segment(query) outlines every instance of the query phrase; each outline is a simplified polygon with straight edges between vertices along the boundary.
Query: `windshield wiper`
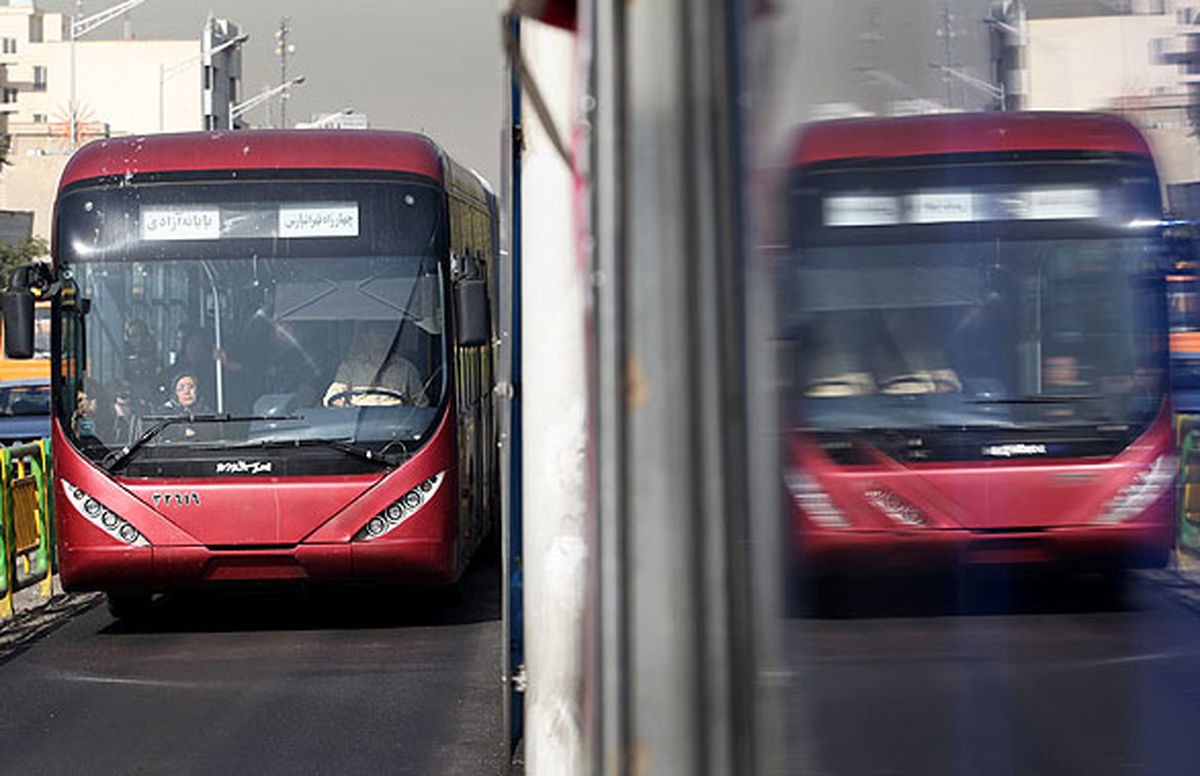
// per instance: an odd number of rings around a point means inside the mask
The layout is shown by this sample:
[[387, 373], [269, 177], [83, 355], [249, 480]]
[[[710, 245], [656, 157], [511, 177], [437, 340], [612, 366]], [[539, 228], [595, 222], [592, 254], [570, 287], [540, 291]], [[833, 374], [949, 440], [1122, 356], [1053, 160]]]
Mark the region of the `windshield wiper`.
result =
[[110, 451], [100, 465], [111, 473], [132, 458], [134, 454], [169, 426], [181, 423], [193, 423], [197, 424], [270, 420], [301, 420], [302, 416], [264, 415], [233, 415], [226, 413], [205, 413], [201, 414], [147, 415], [142, 419], [156, 422], [130, 444], [118, 450]]
[[1037, 394], [1023, 396], [1000, 398], [985, 398], [968, 400], [973, 404], [1038, 404], [1061, 403], [1073, 403], [1098, 399], [1100, 395], [1090, 394], [1069, 395]]
[[407, 456], [397, 457], [386, 453], [387, 445], [377, 452], [367, 447], [344, 440], [329, 440], [317, 439], [310, 442], [330, 448], [375, 464], [390, 467], [400, 462]]

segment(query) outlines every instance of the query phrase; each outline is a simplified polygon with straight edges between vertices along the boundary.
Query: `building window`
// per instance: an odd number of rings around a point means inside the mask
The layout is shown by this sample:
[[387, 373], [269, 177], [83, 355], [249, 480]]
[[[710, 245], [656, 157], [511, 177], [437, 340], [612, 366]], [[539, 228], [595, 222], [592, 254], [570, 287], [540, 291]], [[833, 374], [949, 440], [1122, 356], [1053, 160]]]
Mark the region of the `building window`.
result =
[[213, 87], [213, 69], [211, 65], [205, 65], [203, 73], [204, 81], [203, 88], [210, 91]]
[[32, 116], [32, 122], [36, 124], [42, 124], [47, 123], [47, 118], [46, 114], [34, 113]]
[[13, 54], [17, 53], [17, 39], [9, 37], [3, 37], [2, 42], [3, 54]]
[[3, 103], [8, 104], [16, 103], [18, 98], [18, 89], [7, 87], [3, 89]]
[[1166, 64], [1165, 52], [1166, 50], [1166, 41], [1161, 38], [1154, 38], [1149, 41], [1149, 52], [1150, 62], [1156, 64]]
[[47, 70], [46, 66], [33, 66], [33, 86], [34, 90], [43, 91], [47, 89]]

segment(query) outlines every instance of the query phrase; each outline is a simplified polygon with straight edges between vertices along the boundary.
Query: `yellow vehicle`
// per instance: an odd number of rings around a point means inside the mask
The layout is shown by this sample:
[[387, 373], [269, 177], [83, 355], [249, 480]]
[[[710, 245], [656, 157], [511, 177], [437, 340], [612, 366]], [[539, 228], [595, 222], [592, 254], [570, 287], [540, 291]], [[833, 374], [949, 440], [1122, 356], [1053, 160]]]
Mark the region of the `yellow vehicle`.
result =
[[[0, 347], [0, 382], [32, 378], [44, 378], [49, 380], [50, 374], [50, 302], [38, 302], [35, 309], [34, 357], [30, 359], [7, 359]], [[0, 344], [3, 336], [2, 324], [0, 324]]]

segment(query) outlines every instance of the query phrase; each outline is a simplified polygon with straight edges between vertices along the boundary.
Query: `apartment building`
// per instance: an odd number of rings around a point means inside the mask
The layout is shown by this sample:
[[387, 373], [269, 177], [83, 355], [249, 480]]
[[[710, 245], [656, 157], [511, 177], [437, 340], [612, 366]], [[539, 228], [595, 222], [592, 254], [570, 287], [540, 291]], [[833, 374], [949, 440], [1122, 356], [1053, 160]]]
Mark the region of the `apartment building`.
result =
[[1100, 110], [1121, 113], [1140, 127], [1151, 142], [1166, 184], [1200, 180], [1200, 143], [1194, 135], [1200, 113], [1200, 77], [1191, 73], [1200, 71], [1200, 3], [1169, 0], [1030, 0], [1025, 4], [1028, 13], [1025, 61], [1028, 72], [1028, 97], [1025, 107], [1032, 110]]
[[209, 16], [195, 40], [92, 39], [88, 16], [76, 21], [76, 41], [71, 41], [71, 19], [63, 14], [42, 12], [33, 0], [11, 0], [0, 8], [0, 123], [9, 140], [8, 165], [0, 171], [0, 208], [33, 211], [33, 234], [45, 238], [49, 237], [51, 210], [57, 181], [72, 149], [97, 138], [120, 135], [230, 127], [230, 109], [240, 95], [241, 69], [240, 43], [246, 39], [234, 23]]

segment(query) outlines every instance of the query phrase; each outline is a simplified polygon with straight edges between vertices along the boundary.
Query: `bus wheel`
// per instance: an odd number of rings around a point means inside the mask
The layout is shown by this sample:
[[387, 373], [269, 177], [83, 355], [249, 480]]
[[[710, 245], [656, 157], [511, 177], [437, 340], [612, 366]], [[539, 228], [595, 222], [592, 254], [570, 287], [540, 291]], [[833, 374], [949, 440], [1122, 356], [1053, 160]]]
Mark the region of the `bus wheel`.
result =
[[107, 607], [111, 615], [118, 619], [132, 620], [141, 619], [147, 616], [151, 608], [152, 600], [152, 594], [144, 592], [111, 592], [106, 592]]

